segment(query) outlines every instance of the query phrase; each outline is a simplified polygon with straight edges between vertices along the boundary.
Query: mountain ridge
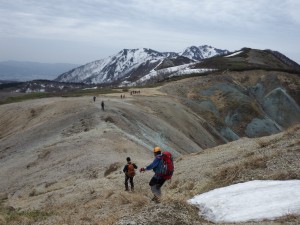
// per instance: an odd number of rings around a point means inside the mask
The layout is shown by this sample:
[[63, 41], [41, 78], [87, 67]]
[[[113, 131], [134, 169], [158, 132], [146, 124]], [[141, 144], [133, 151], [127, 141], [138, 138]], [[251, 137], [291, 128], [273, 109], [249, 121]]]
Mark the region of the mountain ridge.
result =
[[89, 84], [94, 83], [94, 84], [101, 83], [111, 83], [116, 82], [121, 83], [125, 81], [127, 77], [137, 69], [139, 69], [140, 73], [139, 78], [157, 69], [162, 62], [167, 59], [175, 59], [183, 56], [186, 60], [197, 61], [197, 60], [218, 55], [229, 54], [228, 50], [217, 49], [206, 45], [196, 47], [192, 46], [185, 49], [185, 51], [179, 53], [171, 52], [159, 52], [148, 48], [132, 49], [124, 49], [113, 56], [86, 64], [62, 74], [55, 79], [56, 81], [69, 82], [81, 82]]

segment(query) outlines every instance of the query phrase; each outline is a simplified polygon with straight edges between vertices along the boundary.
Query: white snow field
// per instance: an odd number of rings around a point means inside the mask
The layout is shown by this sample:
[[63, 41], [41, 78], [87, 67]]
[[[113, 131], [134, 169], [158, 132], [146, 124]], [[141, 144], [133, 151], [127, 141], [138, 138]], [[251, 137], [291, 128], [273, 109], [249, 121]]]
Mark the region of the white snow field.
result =
[[198, 206], [200, 210], [200, 215], [207, 220], [217, 223], [256, 221], [260, 221], [265, 219], [272, 220], [279, 217], [291, 214], [300, 214], [300, 180], [279, 181], [267, 180], [269, 181], [255, 180], [253, 181], [236, 184], [226, 187], [217, 189], [195, 196], [187, 202]]

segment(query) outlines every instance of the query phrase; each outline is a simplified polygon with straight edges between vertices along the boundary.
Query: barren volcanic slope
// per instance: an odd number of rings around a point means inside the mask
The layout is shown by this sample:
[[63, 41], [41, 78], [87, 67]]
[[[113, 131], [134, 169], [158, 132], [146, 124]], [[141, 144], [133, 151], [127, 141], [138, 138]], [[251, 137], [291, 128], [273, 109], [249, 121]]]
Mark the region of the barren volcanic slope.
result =
[[[191, 78], [156, 88], [141, 89], [141, 94], [130, 95], [126, 91], [124, 100], [117, 94], [97, 96], [97, 101], [93, 102], [91, 97], [65, 98], [50, 98], [20, 102], [0, 106], [0, 199], [1, 203], [0, 214], [0, 224], [140, 224], [210, 224], [199, 217], [197, 208], [186, 204], [186, 200], [192, 196], [218, 187], [254, 179], [299, 179], [300, 170], [299, 165], [299, 125], [282, 133], [258, 139], [243, 138], [225, 145], [219, 145], [228, 141], [209, 119], [200, 115], [190, 97], [195, 95], [195, 90], [186, 92], [185, 88], [195, 86], [201, 78]], [[172, 181], [163, 186], [164, 198], [161, 204], [156, 205], [150, 201], [152, 196], [148, 184], [153, 172], [139, 174], [135, 177], [136, 189], [134, 193], [124, 192], [124, 176], [121, 172], [127, 156], [131, 157], [138, 166], [144, 166], [152, 161], [152, 148], [157, 145], [174, 153], [176, 171]], [[299, 217], [291, 216], [272, 222], [264, 222], [260, 224], [279, 224], [283, 222], [300, 223]], [[100, 103], [103, 99], [105, 103], [105, 111], [101, 110]], [[207, 84], [209, 78], [205, 78], [201, 84]], [[244, 130], [244, 124], [240, 136]]]

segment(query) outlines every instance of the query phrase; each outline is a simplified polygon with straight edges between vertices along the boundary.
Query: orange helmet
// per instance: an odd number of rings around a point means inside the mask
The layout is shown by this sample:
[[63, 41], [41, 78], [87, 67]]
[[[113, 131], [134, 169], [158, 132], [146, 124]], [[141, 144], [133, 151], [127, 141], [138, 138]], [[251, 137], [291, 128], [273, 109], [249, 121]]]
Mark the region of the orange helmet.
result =
[[155, 147], [153, 150], [154, 153], [161, 152], [161, 151], [160, 147]]

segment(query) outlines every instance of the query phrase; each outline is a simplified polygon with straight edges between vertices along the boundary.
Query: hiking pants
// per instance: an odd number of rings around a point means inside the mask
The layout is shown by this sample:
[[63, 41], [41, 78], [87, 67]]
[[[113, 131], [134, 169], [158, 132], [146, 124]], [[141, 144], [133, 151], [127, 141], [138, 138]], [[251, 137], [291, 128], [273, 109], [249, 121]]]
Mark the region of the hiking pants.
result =
[[128, 189], [128, 181], [130, 181], [131, 189], [133, 189], [134, 188], [133, 177], [128, 177], [130, 176], [125, 175], [125, 187], [127, 191]]
[[149, 183], [149, 184], [151, 188], [152, 193], [156, 196], [159, 197], [161, 196], [161, 188], [165, 182], [165, 179], [161, 177], [153, 176]]

